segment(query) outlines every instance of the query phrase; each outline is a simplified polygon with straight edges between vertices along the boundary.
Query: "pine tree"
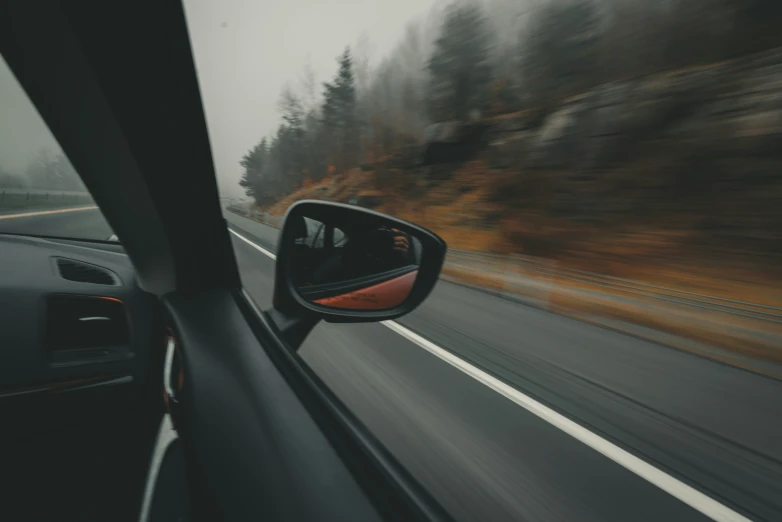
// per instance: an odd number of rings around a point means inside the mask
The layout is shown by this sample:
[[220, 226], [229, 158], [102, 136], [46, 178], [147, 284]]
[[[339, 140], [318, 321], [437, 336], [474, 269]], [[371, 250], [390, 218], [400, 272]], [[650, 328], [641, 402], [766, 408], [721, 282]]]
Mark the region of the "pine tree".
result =
[[453, 3], [447, 8], [442, 26], [427, 68], [431, 76], [429, 97], [434, 119], [440, 121], [452, 119], [466, 120], [472, 110], [482, 110], [485, 104], [492, 73], [489, 60], [489, 53], [491, 42], [488, 26], [480, 7], [471, 4]]
[[522, 51], [523, 77], [524, 85], [533, 105], [545, 105], [564, 95], [584, 91], [595, 83], [600, 21], [596, 4], [591, 0], [568, 0], [546, 4], [538, 9], [530, 24], [531, 29], [522, 34], [523, 47]]
[[338, 60], [339, 69], [333, 81], [329, 83], [324, 83], [324, 98], [322, 111], [323, 127], [326, 134], [332, 162], [339, 172], [356, 165], [358, 160], [358, 130], [356, 112], [356, 95], [350, 50], [347, 48]]
[[286, 88], [282, 91], [278, 106], [285, 124], [283, 141], [290, 156], [285, 158], [290, 170], [290, 175], [297, 181], [306, 177], [309, 163], [310, 143], [311, 136], [306, 127], [306, 116], [304, 106], [300, 98], [294, 94], [290, 88]]
[[265, 137], [262, 141], [244, 155], [239, 164], [245, 169], [239, 183], [245, 190], [246, 195], [251, 197], [259, 204], [264, 203], [264, 183], [263, 174], [268, 152], [267, 141]]

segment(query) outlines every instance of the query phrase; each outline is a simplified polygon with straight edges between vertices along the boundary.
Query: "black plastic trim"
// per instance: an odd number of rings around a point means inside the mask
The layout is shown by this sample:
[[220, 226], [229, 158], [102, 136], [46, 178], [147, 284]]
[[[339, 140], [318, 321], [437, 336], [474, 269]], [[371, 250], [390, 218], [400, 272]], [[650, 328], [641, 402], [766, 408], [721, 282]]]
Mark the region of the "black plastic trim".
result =
[[67, 381], [49, 383], [37, 386], [17, 389], [4, 390], [0, 391], [0, 399], [34, 394], [49, 393], [59, 393], [79, 390], [89, 388], [104, 386], [109, 386], [133, 383], [134, 379], [131, 375], [112, 375]]
[[[105, 267], [84, 261], [61, 256], [51, 256], [55, 265], [57, 273], [60, 277], [66, 280], [79, 283], [95, 284], [105, 286], [122, 286], [123, 283], [120, 277], [113, 271]], [[107, 282], [92, 280], [85, 278], [79, 279], [68, 273], [68, 269], [77, 269], [79, 268], [91, 270], [95, 274], [105, 275]]]

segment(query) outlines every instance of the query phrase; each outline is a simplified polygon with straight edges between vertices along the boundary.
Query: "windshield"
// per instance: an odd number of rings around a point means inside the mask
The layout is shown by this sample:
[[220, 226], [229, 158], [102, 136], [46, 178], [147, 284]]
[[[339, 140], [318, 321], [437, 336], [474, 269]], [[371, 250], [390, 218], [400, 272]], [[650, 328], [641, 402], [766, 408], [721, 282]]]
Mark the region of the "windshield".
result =
[[78, 174], [4, 60], [0, 57], [0, 233], [6, 233], [88, 240], [116, 240], [115, 236], [81, 180]]

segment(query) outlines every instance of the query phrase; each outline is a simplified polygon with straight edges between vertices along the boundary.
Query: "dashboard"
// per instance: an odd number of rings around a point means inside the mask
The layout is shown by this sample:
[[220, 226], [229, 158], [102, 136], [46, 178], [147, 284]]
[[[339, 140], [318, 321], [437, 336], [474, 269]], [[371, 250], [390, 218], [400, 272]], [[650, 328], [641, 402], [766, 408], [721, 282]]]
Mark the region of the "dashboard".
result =
[[[138, 286], [131, 262], [118, 243], [104, 243], [0, 234], [0, 368], [0, 399], [4, 404], [14, 400], [102, 387], [122, 388], [122, 400], [134, 401], [160, 381], [160, 375], [148, 376], [152, 353], [161, 353], [166, 339], [158, 299]], [[103, 396], [117, 401], [116, 393]], [[82, 403], [82, 409], [88, 409], [87, 403]]]

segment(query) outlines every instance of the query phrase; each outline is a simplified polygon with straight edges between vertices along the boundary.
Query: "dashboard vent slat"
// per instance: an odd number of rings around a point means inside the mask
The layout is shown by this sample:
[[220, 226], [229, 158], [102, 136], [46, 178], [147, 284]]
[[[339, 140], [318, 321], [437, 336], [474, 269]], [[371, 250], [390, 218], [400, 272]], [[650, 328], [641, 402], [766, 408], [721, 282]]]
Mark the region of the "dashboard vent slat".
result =
[[57, 258], [56, 263], [61, 277], [67, 280], [78, 282], [115, 286], [119, 286], [119, 279], [115, 274], [107, 269], [98, 266], [83, 262], [65, 258]]

